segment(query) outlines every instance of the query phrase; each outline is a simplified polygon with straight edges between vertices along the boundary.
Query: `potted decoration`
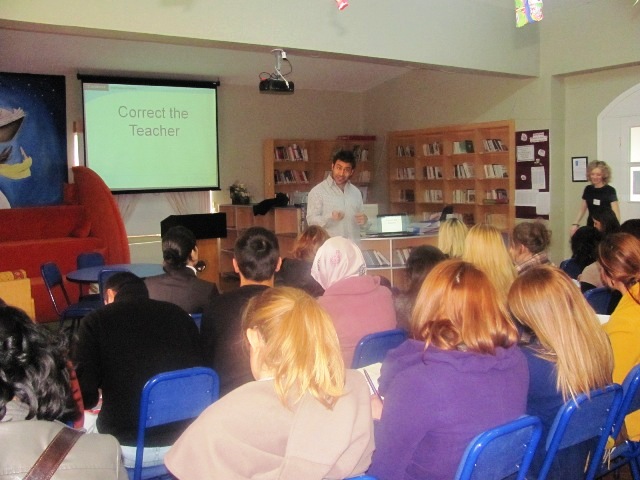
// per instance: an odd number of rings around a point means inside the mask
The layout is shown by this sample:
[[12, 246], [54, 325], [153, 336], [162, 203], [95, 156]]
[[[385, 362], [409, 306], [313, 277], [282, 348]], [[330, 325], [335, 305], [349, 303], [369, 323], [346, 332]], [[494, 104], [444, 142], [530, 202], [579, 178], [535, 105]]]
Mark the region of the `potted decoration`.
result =
[[231, 200], [233, 205], [246, 205], [250, 203], [250, 195], [245, 185], [236, 181], [235, 183], [230, 186], [230, 194]]

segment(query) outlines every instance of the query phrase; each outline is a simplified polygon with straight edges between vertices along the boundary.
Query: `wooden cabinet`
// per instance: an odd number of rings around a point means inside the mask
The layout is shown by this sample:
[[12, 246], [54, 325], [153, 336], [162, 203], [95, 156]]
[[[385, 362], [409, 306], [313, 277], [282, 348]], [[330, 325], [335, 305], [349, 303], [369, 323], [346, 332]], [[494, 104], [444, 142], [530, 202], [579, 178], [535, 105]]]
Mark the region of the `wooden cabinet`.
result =
[[296, 201], [293, 194], [308, 192], [317, 184], [323, 180], [331, 169], [331, 161], [335, 152], [342, 149], [353, 151], [356, 157], [357, 166], [351, 181], [363, 191], [363, 196], [366, 196], [368, 186], [372, 178], [372, 173], [374, 137], [344, 137], [334, 140], [272, 139], [264, 141], [263, 148], [264, 172], [264, 192], [265, 198], [273, 198], [276, 192], [282, 192], [288, 194], [292, 204]]
[[390, 210], [395, 213], [409, 213], [419, 220], [441, 212], [445, 205], [451, 205], [455, 214], [470, 226], [476, 223], [490, 223], [503, 230], [513, 229], [515, 216], [515, 161], [514, 142], [515, 128], [513, 120], [431, 128], [419, 130], [391, 132], [388, 137], [388, 149]]
[[405, 263], [411, 248], [422, 245], [430, 245], [437, 246], [437, 236], [415, 236], [380, 238], [362, 238], [360, 242], [360, 246], [367, 265], [367, 273], [370, 275], [377, 275], [382, 276], [388, 279], [392, 286], [404, 289], [408, 283], [405, 273]]
[[238, 278], [233, 269], [233, 248], [238, 237], [247, 229], [254, 226], [261, 226], [276, 233], [278, 239], [281, 256], [286, 256], [292, 248], [295, 239], [300, 230], [302, 219], [301, 207], [280, 207], [272, 209], [265, 215], [253, 215], [253, 205], [220, 205], [219, 211], [226, 213], [227, 231], [227, 237], [219, 239], [219, 261], [220, 283], [224, 286], [230, 280], [236, 282]]

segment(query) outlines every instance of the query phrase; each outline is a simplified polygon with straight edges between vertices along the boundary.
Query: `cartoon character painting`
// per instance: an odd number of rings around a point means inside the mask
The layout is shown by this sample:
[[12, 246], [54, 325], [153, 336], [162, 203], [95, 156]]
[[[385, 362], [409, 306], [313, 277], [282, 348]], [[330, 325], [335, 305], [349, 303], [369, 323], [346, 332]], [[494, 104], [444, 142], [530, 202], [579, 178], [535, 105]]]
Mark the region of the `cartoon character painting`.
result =
[[61, 76], [0, 73], [0, 208], [10, 208], [24, 206], [49, 205], [62, 203], [63, 185], [67, 180], [65, 79]]

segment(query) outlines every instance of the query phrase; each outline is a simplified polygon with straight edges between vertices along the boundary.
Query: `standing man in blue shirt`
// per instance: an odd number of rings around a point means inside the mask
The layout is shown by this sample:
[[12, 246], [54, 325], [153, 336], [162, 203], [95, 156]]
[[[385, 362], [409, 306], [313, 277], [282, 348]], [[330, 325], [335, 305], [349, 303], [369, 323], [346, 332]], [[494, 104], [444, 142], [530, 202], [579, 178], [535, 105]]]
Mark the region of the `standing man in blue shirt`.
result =
[[356, 162], [353, 152], [345, 150], [340, 150], [333, 156], [331, 174], [323, 181], [317, 185], [309, 192], [307, 207], [307, 225], [319, 225], [328, 231], [331, 236], [342, 236], [356, 241], [360, 240], [360, 227], [366, 225], [368, 218], [363, 212], [363, 203], [361, 191], [349, 181], [356, 167]]

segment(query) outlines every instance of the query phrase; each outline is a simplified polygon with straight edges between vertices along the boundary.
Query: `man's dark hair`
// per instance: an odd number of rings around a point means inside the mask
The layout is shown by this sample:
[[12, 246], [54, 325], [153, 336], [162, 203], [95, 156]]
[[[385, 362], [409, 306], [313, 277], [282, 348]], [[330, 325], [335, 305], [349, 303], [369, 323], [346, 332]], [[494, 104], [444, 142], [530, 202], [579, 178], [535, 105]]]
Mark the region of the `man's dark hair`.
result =
[[340, 150], [335, 153], [332, 159], [332, 166], [339, 160], [346, 163], [350, 164], [352, 169], [355, 170], [356, 166], [356, 162], [354, 153], [349, 150]]
[[56, 420], [73, 411], [69, 371], [67, 367], [67, 350], [66, 337], [62, 335], [55, 335], [42, 326], [34, 323], [24, 311], [14, 307], [5, 305], [0, 307], [0, 420], [6, 415], [6, 404], [16, 397], [29, 409], [26, 419]]
[[234, 247], [234, 257], [243, 276], [249, 280], [259, 282], [271, 279], [275, 273], [279, 257], [279, 246], [277, 238], [274, 233], [262, 227], [251, 227], [244, 232], [237, 240]]
[[139, 298], [141, 297], [148, 298], [149, 294], [144, 280], [132, 273], [127, 271], [118, 272], [110, 276], [105, 283], [105, 289], [111, 289], [115, 291], [117, 301], [127, 297], [134, 297]]
[[629, 219], [622, 223], [620, 228], [620, 232], [625, 233], [629, 233], [640, 239], [640, 219]]
[[196, 238], [192, 231], [183, 226], [175, 226], [167, 230], [162, 238], [162, 246], [164, 266], [171, 268], [180, 268], [186, 265], [191, 253], [196, 246]]

